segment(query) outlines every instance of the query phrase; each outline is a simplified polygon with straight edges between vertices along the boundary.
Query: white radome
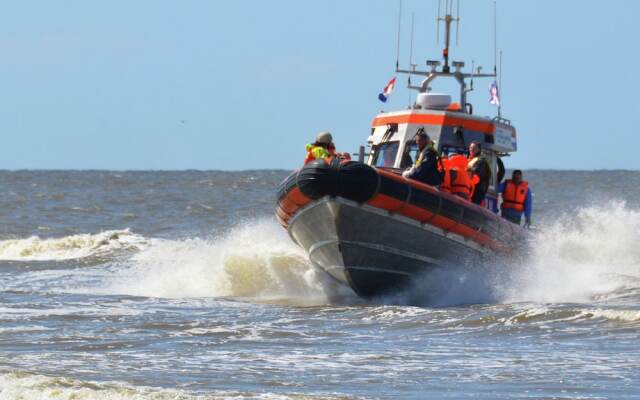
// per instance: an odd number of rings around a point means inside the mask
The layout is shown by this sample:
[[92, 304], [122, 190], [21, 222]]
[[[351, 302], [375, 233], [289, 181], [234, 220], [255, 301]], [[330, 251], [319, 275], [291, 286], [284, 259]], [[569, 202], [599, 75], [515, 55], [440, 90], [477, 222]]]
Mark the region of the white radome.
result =
[[451, 96], [447, 94], [437, 93], [418, 93], [416, 100], [417, 104], [426, 109], [443, 109], [451, 104]]

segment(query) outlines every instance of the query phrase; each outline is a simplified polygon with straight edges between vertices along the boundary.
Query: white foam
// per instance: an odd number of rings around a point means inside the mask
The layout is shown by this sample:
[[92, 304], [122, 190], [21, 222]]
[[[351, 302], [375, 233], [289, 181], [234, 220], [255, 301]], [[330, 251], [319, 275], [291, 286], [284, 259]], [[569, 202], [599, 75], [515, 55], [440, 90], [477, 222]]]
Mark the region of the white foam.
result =
[[600, 318], [624, 322], [640, 322], [640, 310], [622, 309], [598, 309], [585, 310], [580, 314], [584, 317], [591, 318]]
[[197, 238], [181, 240], [152, 240], [149, 247], [133, 256], [126, 267], [119, 271], [100, 291], [106, 293], [135, 295], [140, 296], [177, 298], [186, 297], [232, 297], [256, 299], [265, 302], [283, 302], [304, 305], [325, 304], [337, 296], [352, 296], [351, 291], [311, 265], [304, 251], [296, 246], [281, 227], [271, 219], [248, 222], [232, 230], [226, 235], [208, 240]]
[[[41, 332], [50, 331], [54, 329], [52, 328], [41, 326], [33, 326], [25, 325], [23, 326], [17, 326], [4, 328], [0, 328], [0, 334], [7, 333], [24, 333]], [[4, 314], [7, 309], [5, 308], [0, 308], [0, 313]]]
[[640, 270], [640, 212], [629, 209], [621, 202], [615, 202], [605, 206], [597, 206], [578, 209], [574, 214], [567, 214], [536, 232], [531, 243], [532, 253], [524, 265], [516, 265], [511, 268], [512, 272], [502, 287], [503, 301], [567, 302], [584, 302], [591, 301], [604, 294], [637, 287]]
[[[19, 372], [0, 373], [0, 400], [31, 399], [46, 400], [50, 399], [61, 400], [139, 400], [143, 399], [156, 400], [169, 400], [182, 399], [187, 400], [250, 399], [263, 399], [268, 400], [273, 399], [310, 398], [327, 398], [327, 396], [285, 395], [272, 393], [254, 393], [225, 391], [219, 390], [205, 395], [192, 393], [183, 390], [169, 389], [160, 389], [148, 387], [132, 386], [128, 384], [119, 382], [112, 382], [98, 383], [63, 377], [55, 377]], [[328, 396], [328, 398], [336, 398], [340, 396]]]
[[92, 234], [80, 234], [56, 238], [50, 238], [44, 239], [37, 236], [20, 239], [13, 239], [0, 241], [0, 260], [27, 261], [57, 261], [82, 258], [106, 253], [112, 251], [127, 248], [142, 248], [146, 242], [144, 237], [131, 233], [128, 229], [123, 230], [113, 230]]

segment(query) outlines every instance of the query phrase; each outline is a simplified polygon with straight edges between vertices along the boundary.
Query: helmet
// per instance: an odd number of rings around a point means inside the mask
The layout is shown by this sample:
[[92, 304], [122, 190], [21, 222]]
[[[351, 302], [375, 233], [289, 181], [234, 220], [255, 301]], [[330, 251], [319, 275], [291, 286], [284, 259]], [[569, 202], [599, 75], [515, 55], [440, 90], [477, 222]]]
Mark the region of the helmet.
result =
[[316, 141], [317, 143], [328, 144], [332, 143], [333, 139], [332, 140], [332, 136], [329, 131], [324, 131], [317, 134]]

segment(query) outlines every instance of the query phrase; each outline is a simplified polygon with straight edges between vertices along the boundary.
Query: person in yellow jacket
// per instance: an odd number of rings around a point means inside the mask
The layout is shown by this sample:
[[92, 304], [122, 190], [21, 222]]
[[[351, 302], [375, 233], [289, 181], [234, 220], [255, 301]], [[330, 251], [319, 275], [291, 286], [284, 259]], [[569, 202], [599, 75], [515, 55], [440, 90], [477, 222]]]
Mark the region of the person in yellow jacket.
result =
[[350, 159], [349, 153], [336, 153], [331, 133], [327, 131], [323, 131], [317, 135], [316, 140], [313, 144], [307, 144], [306, 147], [307, 155], [304, 161], [305, 165], [310, 162], [317, 159], [323, 159], [329, 157], [338, 157], [342, 159]]

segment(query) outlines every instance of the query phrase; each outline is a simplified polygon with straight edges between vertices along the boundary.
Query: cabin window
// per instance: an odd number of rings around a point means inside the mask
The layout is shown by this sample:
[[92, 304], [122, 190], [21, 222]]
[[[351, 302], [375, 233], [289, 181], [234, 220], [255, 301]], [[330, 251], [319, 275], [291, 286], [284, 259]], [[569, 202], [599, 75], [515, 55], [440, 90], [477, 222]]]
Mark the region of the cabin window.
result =
[[417, 144], [414, 142], [408, 142], [405, 146], [401, 163], [400, 168], [404, 169], [412, 166], [415, 161], [417, 157], [419, 152]]
[[374, 165], [377, 167], [394, 167], [395, 161], [399, 146], [399, 142], [395, 141], [396, 142], [388, 142], [380, 144], [375, 147], [375, 152]]

